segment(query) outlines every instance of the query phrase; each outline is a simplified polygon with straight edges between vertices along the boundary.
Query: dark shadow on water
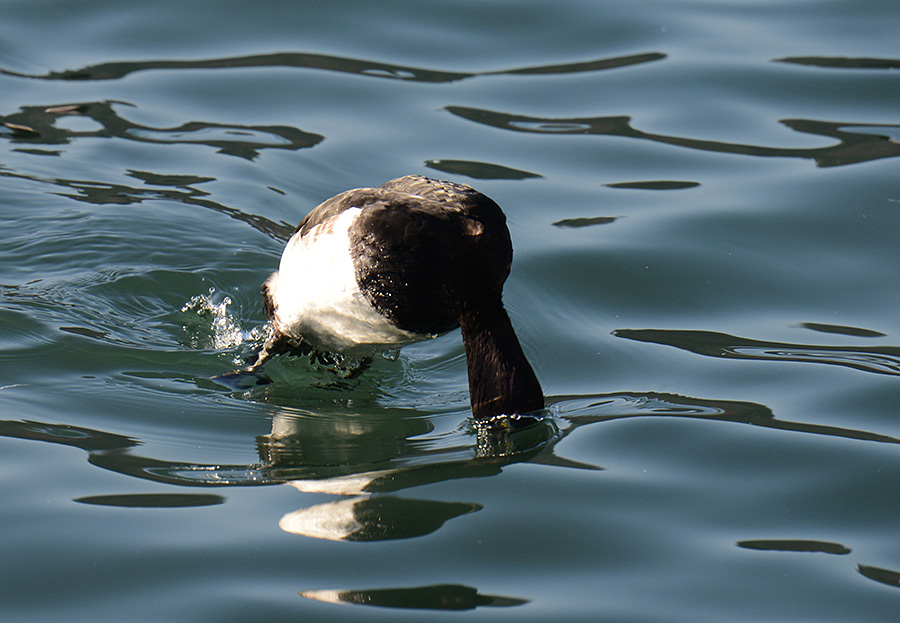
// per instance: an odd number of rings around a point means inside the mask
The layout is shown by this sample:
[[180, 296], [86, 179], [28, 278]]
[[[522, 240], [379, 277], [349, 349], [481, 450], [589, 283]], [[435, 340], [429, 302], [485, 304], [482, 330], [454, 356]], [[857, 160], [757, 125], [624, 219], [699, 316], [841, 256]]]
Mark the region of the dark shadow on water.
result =
[[58, 330], [72, 334], [99, 340], [107, 340], [109, 336], [108, 332], [95, 330], [90, 328], [73, 326], [70, 327], [62, 326]]
[[702, 151], [761, 157], [781, 157], [811, 159], [820, 167], [834, 167], [900, 156], [900, 144], [876, 132], [880, 128], [900, 129], [900, 125], [888, 124], [844, 123], [802, 119], [785, 119], [780, 122], [793, 130], [801, 133], [833, 138], [838, 142], [832, 146], [817, 148], [781, 148], [703, 140], [645, 132], [632, 127], [630, 116], [562, 118], [533, 117], [496, 111], [458, 106], [448, 106], [446, 110], [456, 116], [482, 125], [516, 132], [559, 135], [590, 135], [617, 136], [644, 140]]
[[716, 332], [700, 331], [643, 329], [644, 330], [621, 329], [613, 332], [615, 336], [638, 341], [670, 346], [705, 356], [733, 359], [814, 363], [840, 366], [877, 374], [900, 376], [900, 348], [888, 346], [880, 347], [810, 345], [753, 340]]
[[736, 544], [742, 548], [746, 549], [766, 551], [793, 552], [802, 552], [823, 553], [837, 555], [845, 555], [851, 553], [850, 549], [839, 543], [811, 540], [786, 539], [782, 540], [750, 540], [740, 541]]
[[[763, 428], [871, 442], [894, 444], [900, 444], [900, 439], [889, 436], [862, 430], [789, 421], [777, 419], [769, 408], [761, 404], [748, 402], [699, 399], [669, 394], [650, 393], [643, 394], [619, 393], [599, 396], [582, 407], [573, 410], [574, 405], [590, 398], [581, 396], [555, 397], [553, 402], [567, 404], [566, 417], [575, 428], [590, 423], [637, 417], [671, 417], [730, 422], [738, 424], [747, 424]], [[564, 433], [572, 432], [570, 427]]]
[[[217, 148], [222, 153], [252, 159], [263, 149], [278, 149], [295, 150], [311, 147], [322, 141], [324, 137], [287, 126], [243, 126], [196, 122], [190, 122], [174, 128], [153, 128], [132, 123], [117, 113], [116, 107], [125, 103], [108, 101], [51, 106], [30, 106], [10, 115], [0, 117], [1, 138], [6, 138], [15, 144], [48, 145], [66, 144], [81, 138], [114, 138], [156, 144], [202, 144]], [[44, 177], [22, 174], [0, 165], [0, 177], [17, 178], [45, 184], [63, 189], [58, 195], [95, 205], [131, 205], [153, 200], [171, 201], [212, 210], [245, 223], [271, 237], [285, 242], [294, 230], [295, 223], [275, 222], [258, 215], [244, 212], [209, 199], [209, 194], [197, 186], [217, 180], [213, 178], [186, 174], [178, 175], [131, 170], [126, 173], [144, 185], [137, 186], [99, 181]], [[61, 117], [76, 116], [92, 119], [98, 127], [87, 130], [72, 130], [56, 125]]]
[[[822, 553], [841, 556], [850, 554], [852, 550], [840, 543], [813, 540], [785, 539], [783, 540], [752, 540], [740, 541], [735, 544], [744, 549], [782, 554], [803, 553]], [[859, 574], [880, 584], [895, 588], [900, 588], [900, 572], [894, 570], [861, 564], [857, 564], [856, 569]]]
[[428, 83], [448, 83], [480, 76], [501, 75], [555, 75], [581, 73], [612, 69], [645, 63], [663, 59], [667, 55], [654, 52], [560, 64], [507, 69], [485, 72], [452, 72], [386, 63], [376, 61], [310, 53], [292, 52], [277, 53], [210, 59], [186, 60], [162, 60], [111, 62], [88, 66], [79, 69], [48, 73], [43, 75], [27, 74], [1, 69], [0, 74], [16, 77], [46, 80], [92, 81], [120, 79], [138, 72], [157, 70], [165, 71], [243, 68], [285, 68], [321, 70], [387, 79]]
[[445, 610], [457, 611], [470, 610], [480, 607], [507, 607], [527, 604], [528, 600], [508, 597], [480, 594], [477, 589], [462, 585], [444, 584], [438, 585], [404, 588], [357, 590], [312, 590], [299, 593], [302, 597], [324, 602], [406, 609]]
[[[459, 117], [487, 126], [519, 132], [550, 134], [584, 134], [628, 137], [702, 151], [763, 157], [783, 157], [811, 159], [820, 167], [841, 166], [900, 155], [900, 144], [878, 130], [893, 130], [900, 126], [892, 124], [844, 123], [805, 119], [784, 119], [781, 123], [798, 132], [835, 139], [838, 143], [824, 148], [783, 148], [704, 140], [645, 132], [632, 127], [628, 116], [562, 118], [534, 117], [461, 106], [449, 106], [445, 109]], [[287, 68], [320, 70], [386, 79], [427, 83], [449, 83], [486, 76], [552, 76], [578, 74], [640, 65], [665, 59], [666, 54], [654, 52], [568, 63], [478, 72], [453, 72], [311, 53], [277, 53], [212, 59], [129, 61], [105, 63], [40, 75], [0, 69], [0, 75], [37, 80], [86, 81], [116, 80], [143, 71], [218, 70], [233, 68]], [[174, 128], [150, 128], [128, 122], [114, 114], [103, 114], [102, 108], [111, 104], [90, 103], [24, 108], [19, 112], [0, 118], [0, 126], [16, 141], [49, 144], [65, 143], [73, 136], [116, 136], [149, 143], [201, 143], [216, 147], [224, 153], [253, 159], [264, 148], [295, 149], [312, 146], [323, 138], [288, 126], [228, 126], [199, 122], [189, 122]], [[897, 69], [899, 61], [891, 59], [808, 57], [786, 57], [775, 62], [848, 69]], [[433, 161], [438, 170], [486, 179], [507, 179], [506, 175], [533, 176], [539, 175], [510, 168], [491, 173], [464, 161]], [[95, 132], [67, 132], [54, 128], [46, 115], [86, 115], [97, 121], [104, 128]], [[27, 148], [32, 153], [53, 153]], [[235, 140], [232, 136], [245, 136], [245, 140]]]
[[272, 238], [283, 242], [288, 240], [296, 225], [283, 222], [278, 222], [219, 203], [208, 198], [209, 194], [193, 186], [211, 179], [186, 175], [168, 176], [139, 171], [128, 171], [129, 175], [145, 183], [144, 187], [98, 181], [43, 177], [18, 173], [0, 166], [0, 178], [11, 178], [25, 180], [61, 189], [52, 191], [58, 195], [93, 205], [134, 205], [149, 201], [169, 201], [211, 210], [244, 223]]
[[604, 186], [618, 189], [641, 190], [652, 190], [656, 191], [667, 190], [680, 190], [698, 187], [700, 183], [692, 181], [666, 180], [651, 180], [647, 181], [624, 182], [616, 183], [610, 183], [604, 184]]
[[612, 223], [620, 217], [602, 217], [584, 217], [564, 219], [552, 223], [554, 226], [566, 228], [579, 228], [591, 226], [603, 225]]
[[424, 163], [426, 167], [446, 173], [465, 176], [477, 179], [506, 180], [516, 180], [542, 177], [541, 175], [496, 164], [475, 161], [453, 160], [429, 160]]
[[210, 494], [163, 493], [165, 494], [128, 494], [87, 496], [73, 500], [82, 504], [128, 508], [173, 508], [206, 506], [222, 504], [225, 500], [224, 496]]
[[826, 324], [809, 322], [805, 322], [798, 325], [804, 328], [818, 332], [851, 336], [852, 337], [871, 338], [886, 337], [886, 334], [876, 331], [868, 329], [856, 327], [841, 325]]
[[775, 59], [773, 61], [784, 63], [835, 69], [852, 69], [875, 70], [900, 69], [900, 59], [869, 58], [863, 57], [829, 57], [807, 56], [805, 57], [787, 57]]
[[[52, 145], [67, 144], [77, 138], [116, 138], [150, 144], [200, 144], [217, 148], [220, 153], [252, 159], [263, 149], [297, 150], [314, 146], [325, 138], [320, 135], [306, 132], [290, 126], [262, 126], [228, 125], [194, 121], [170, 128], [157, 128], [135, 124], [116, 112], [116, 106], [134, 106], [125, 102], [106, 101], [44, 106], [27, 106], [14, 113], [0, 117], [0, 123], [7, 131], [7, 137], [14, 143], [33, 145]], [[75, 116], [93, 120], [99, 127], [87, 130], [74, 130], [57, 126], [60, 119]]]
[[900, 572], [893, 570], [859, 564], [857, 567], [858, 572], [865, 577], [885, 585], [896, 588], [900, 588]]
[[[748, 540], [736, 542], [737, 546], [744, 549], [778, 553], [820, 553], [843, 556], [851, 553], [851, 549], [840, 543], [814, 540], [792, 539], [774, 539], [772, 540]], [[856, 570], [862, 576], [884, 585], [895, 588], [900, 588], [900, 572], [894, 570], [865, 565], [857, 564]]]

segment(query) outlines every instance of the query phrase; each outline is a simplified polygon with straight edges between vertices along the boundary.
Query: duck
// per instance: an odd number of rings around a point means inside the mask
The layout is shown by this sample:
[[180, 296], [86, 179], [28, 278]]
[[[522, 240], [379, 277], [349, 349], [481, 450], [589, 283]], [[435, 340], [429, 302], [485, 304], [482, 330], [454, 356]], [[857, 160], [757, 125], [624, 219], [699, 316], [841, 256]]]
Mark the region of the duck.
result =
[[345, 357], [367, 358], [378, 352], [394, 351], [414, 342], [434, 338], [459, 328], [465, 350], [471, 408], [475, 421], [534, 412], [544, 408], [543, 390], [520, 344], [502, 300], [503, 287], [511, 268], [513, 249], [505, 215], [497, 203], [468, 185], [413, 174], [388, 181], [377, 188], [356, 188], [339, 194], [318, 205], [296, 227], [283, 251], [278, 268], [260, 287], [268, 322], [266, 339], [246, 371], [255, 372], [270, 358], [280, 353], [312, 354], [322, 361]]

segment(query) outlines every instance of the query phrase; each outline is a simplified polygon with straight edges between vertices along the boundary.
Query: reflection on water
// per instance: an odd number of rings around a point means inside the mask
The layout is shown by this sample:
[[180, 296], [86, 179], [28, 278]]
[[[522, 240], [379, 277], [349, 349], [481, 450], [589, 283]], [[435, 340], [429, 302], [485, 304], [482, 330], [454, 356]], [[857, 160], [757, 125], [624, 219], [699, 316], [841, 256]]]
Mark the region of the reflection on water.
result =
[[224, 503], [225, 497], [218, 495], [208, 494], [163, 493], [165, 494], [129, 494], [88, 496], [74, 499], [75, 502], [93, 505], [127, 508], [169, 508], [192, 507], [216, 505]]
[[554, 75], [580, 73], [611, 69], [650, 62], [663, 59], [667, 55], [655, 52], [569, 63], [518, 68], [485, 72], [450, 72], [384, 63], [376, 61], [319, 54], [292, 52], [276, 53], [201, 60], [163, 60], [116, 62], [103, 63], [82, 68], [38, 75], [25, 74], [0, 68], [0, 74], [24, 78], [47, 80], [116, 80], [137, 72], [152, 70], [182, 70], [248, 68], [270, 68], [275, 67], [322, 70], [396, 80], [432, 83], [447, 83], [480, 76], [503, 75]]
[[[252, 159], [263, 149], [300, 149], [317, 145], [325, 137], [288, 126], [234, 126], [192, 121], [173, 128], [153, 128], [131, 123], [116, 113], [113, 106], [129, 104], [108, 101], [51, 106], [30, 106], [0, 119], [10, 139], [17, 143], [61, 145], [79, 137], [115, 137], [150, 143], [200, 143], [218, 148], [220, 152]], [[446, 110], [461, 118], [492, 127], [526, 133], [622, 136], [697, 150], [764, 157], [785, 157], [811, 159], [824, 168], [900, 156], [900, 144], [890, 136], [900, 126], [888, 124], [839, 123], [806, 119], [787, 119], [780, 122], [798, 132], [837, 139], [837, 143], [829, 147], [793, 149], [720, 142], [650, 133], [632, 127], [628, 116], [565, 118], [534, 117], [460, 106], [447, 106]], [[451, 82], [481, 76], [518, 75], [538, 76], [582, 73], [639, 65], [664, 59], [667, 55], [654, 52], [580, 62], [479, 72], [449, 72], [317, 54], [283, 53], [201, 60], [171, 60], [104, 63], [74, 70], [30, 76], [0, 69], [7, 75], [47, 80], [110, 80], [149, 70], [161, 70], [287, 67], [324, 70], [408, 81], [435, 83]], [[482, 179], [524, 179], [541, 175], [497, 164], [463, 160], [427, 160], [425, 166], [447, 173]], [[867, 68], [892, 67], [896, 61], [881, 59], [825, 59], [811, 57], [777, 59], [784, 62]], [[697, 186], [693, 181], [665, 180], [614, 184], [615, 188], [670, 190]], [[56, 126], [57, 119], [66, 116], [78, 116], [95, 121], [100, 127], [77, 131]], [[130, 195], [129, 190], [101, 184], [90, 193], [96, 198], [106, 186], [103, 202], [117, 202]], [[184, 186], [167, 181], [165, 186]]]
[[872, 330], [863, 328], [840, 325], [817, 323], [809, 322], [805, 322], [798, 325], [804, 328], [824, 333], [828, 333], [858, 337], [869, 338], [886, 337], [886, 334]]
[[666, 180], [654, 180], [650, 181], [625, 182], [604, 184], [604, 186], [612, 188], [623, 189], [652, 190], [679, 190], [697, 187], [701, 183], [690, 181]]
[[[889, 171], [900, 150], [900, 120], [891, 106], [897, 61], [882, 0], [871, 3], [781, 3], [655, 3], [654, 7], [539, 4], [466, 3], [467, 16], [443, 2], [411, 11], [408, 3], [296, 4], [298, 12], [221, 5], [211, 21], [163, 4], [21, 3], [9, 14], [0, 70], [8, 99], [0, 108], [0, 177], [6, 227], [0, 309], [5, 364], [0, 395], [11, 406], [0, 422], [10, 535], [4, 608], [10, 620], [119, 619], [158, 606], [163, 620], [387, 619], [414, 608], [436, 618], [467, 609], [473, 617], [602, 621], [694, 620], [890, 620], [900, 581], [895, 541], [898, 506], [890, 491], [900, 460], [890, 426], [892, 376], [900, 374], [900, 344], [870, 329], [811, 323], [781, 343], [746, 327], [772, 315], [772, 300], [790, 298], [799, 318], [828, 318], [829, 296], [850, 325], [890, 327], [889, 270], [868, 290], [847, 288], [849, 271], [823, 273], [824, 290], [797, 274], [759, 275], [752, 260], [762, 252], [773, 266], [793, 266], [810, 247], [832, 258], [863, 247], [890, 259], [896, 200]], [[398, 365], [379, 361], [358, 382], [346, 383], [301, 360], [275, 362], [272, 385], [225, 390], [208, 379], [250, 348], [260, 313], [257, 285], [296, 224], [293, 202], [405, 168], [479, 180], [508, 198], [520, 255], [517, 312], [555, 389], [543, 421], [473, 423], [466, 412], [463, 352], [452, 340], [406, 352]], [[721, 278], [772, 284], [730, 293], [685, 323], [728, 333], [632, 330], [671, 326], [670, 310], [692, 303], [690, 289], [661, 287], [670, 304], [653, 304], [654, 259], [665, 255], [687, 283], [706, 278], [724, 244], [733, 256]], [[788, 370], [785, 381], [758, 384], [738, 402], [728, 382], [705, 377], [703, 395], [678, 395], [691, 369]], [[686, 366], [664, 384], [673, 393], [647, 393], [638, 358], [666, 352]], [[738, 232], [716, 207], [736, 196], [741, 223], [759, 205], [781, 205]], [[615, 306], [620, 338], [607, 350], [591, 319]], [[796, 381], [818, 392], [819, 371], [837, 380], [821, 400], [796, 400]], [[591, 175], [613, 163], [615, 181]], [[162, 579], [172, 599], [158, 599]], [[711, 315], [732, 326], [709, 327]]]
[[525, 604], [529, 601], [516, 598], [479, 594], [477, 589], [466, 586], [448, 584], [409, 588], [354, 590], [314, 590], [300, 592], [301, 597], [325, 602], [397, 608], [439, 610], [470, 610], [479, 607], [507, 607]]
[[821, 541], [788, 539], [789, 540], [747, 540], [738, 542], [737, 546], [747, 549], [769, 551], [794, 552], [816, 552], [839, 555], [845, 555], [851, 553], [850, 549], [839, 543], [834, 543]]
[[87, 451], [90, 464], [118, 473], [168, 484], [191, 486], [239, 486], [289, 483], [300, 491], [347, 495], [393, 492], [447, 480], [483, 477], [499, 474], [505, 466], [518, 463], [533, 463], [570, 468], [596, 470], [600, 467], [572, 461], [556, 455], [555, 449], [563, 439], [582, 426], [634, 417], [670, 417], [720, 421], [870, 442], [900, 444], [900, 439], [863, 430], [780, 420], [764, 405], [749, 402], [701, 399], [661, 393], [614, 393], [593, 395], [548, 397], [552, 414], [519, 431], [500, 431], [495, 427], [477, 432], [466, 426], [449, 435], [423, 442], [428, 426], [416, 418], [398, 418], [396, 414], [356, 426], [352, 415], [322, 413], [306, 416], [291, 411], [276, 417], [273, 424], [274, 435], [264, 435], [252, 441], [259, 449], [260, 463], [246, 465], [196, 464], [159, 460], [134, 453], [141, 443], [136, 439], [86, 428], [24, 420], [0, 420], [1, 436], [67, 445]]
[[[842, 544], [823, 541], [794, 539], [775, 540], [752, 540], [740, 541], [736, 544], [744, 549], [780, 553], [822, 553], [834, 555], [849, 555], [852, 550]], [[893, 570], [861, 564], [857, 564], [857, 571], [866, 578], [891, 587], [900, 588], [900, 572]]]
[[857, 569], [860, 574], [867, 578], [891, 587], [900, 588], [900, 572], [893, 570], [859, 564]]
[[296, 226], [285, 222], [276, 222], [261, 216], [230, 207], [209, 199], [207, 193], [193, 186], [211, 180], [207, 178], [180, 175], [168, 176], [142, 171], [128, 171], [128, 175], [142, 181], [153, 188], [129, 186], [122, 184], [85, 180], [43, 177], [18, 173], [0, 166], [0, 177], [15, 178], [66, 189], [73, 192], [57, 193], [62, 196], [90, 204], [102, 205], [113, 204], [126, 205], [137, 204], [151, 200], [164, 200], [212, 210], [249, 225], [255, 229], [275, 239], [286, 241]]
[[[293, 534], [334, 541], [365, 542], [415, 538], [436, 532], [450, 519], [460, 518], [483, 509], [479, 503], [411, 499], [396, 494], [406, 489], [449, 480], [486, 477], [499, 474], [506, 466], [519, 463], [535, 463], [573, 469], [602, 470], [555, 455], [557, 445], [579, 427], [627, 418], [668, 417], [720, 421], [870, 442], [900, 444], [900, 439], [865, 431], [778, 420], [765, 405], [746, 402], [699, 399], [667, 394], [613, 394], [549, 397], [549, 413], [541, 420], [530, 419], [520, 429], [515, 422], [493, 422], [481, 428], [464, 426], [452, 433], [431, 438], [432, 420], [389, 413], [382, 417], [356, 417], [346, 414], [279, 412], [273, 419], [271, 434], [246, 441], [257, 445], [260, 462], [242, 465], [203, 464], [161, 460], [136, 454], [140, 440], [90, 429], [24, 420], [0, 420], [0, 436], [72, 446], [86, 451], [91, 465], [129, 476], [172, 485], [224, 487], [288, 483], [300, 493], [313, 492], [344, 496], [338, 500], [300, 508], [277, 519], [280, 529]], [[481, 606], [510, 606], [527, 602], [523, 599], [482, 595], [475, 589], [455, 584], [423, 587], [367, 590], [305, 591], [302, 596], [327, 602], [427, 609], [469, 609]], [[80, 503], [124, 507], [183, 507], [220, 504], [224, 497], [201, 494], [121, 494], [76, 498]], [[851, 550], [840, 544], [809, 540], [774, 540], [746, 540], [736, 544], [742, 548], [770, 552], [819, 552], [843, 555]], [[859, 565], [859, 572], [867, 578], [896, 587], [899, 575], [889, 570]]]
[[892, 69], [900, 69], [900, 59], [871, 58], [857, 57], [830, 57], [807, 56], [803, 57], [786, 57], [773, 60], [778, 62], [828, 68], [851, 69], [873, 69], [877, 70]]
[[501, 179], [514, 180], [543, 177], [541, 175], [496, 164], [482, 162], [444, 159], [445, 160], [426, 160], [425, 166], [442, 172], [457, 175], [463, 175], [476, 179], [488, 179], [497, 180]]
[[[735, 359], [802, 362], [836, 365], [872, 373], [888, 375], [900, 375], [900, 347], [821, 346], [761, 341], [738, 337], [716, 332], [672, 330], [635, 330], [623, 329], [612, 332], [616, 336], [634, 340], [672, 346], [695, 353], [708, 356]], [[823, 326], [831, 328], [831, 332], [841, 332], [841, 328], [830, 325], [813, 325], [821, 330]]]
[[548, 398], [553, 414], [520, 428], [508, 423], [476, 428], [462, 427], [453, 434], [428, 440], [429, 420], [391, 415], [376, 420], [342, 414], [284, 412], [273, 419], [273, 433], [255, 439], [261, 462], [247, 465], [194, 464], [160, 460], [135, 454], [139, 440], [96, 430], [24, 420], [0, 420], [0, 435], [72, 446], [87, 451], [90, 464], [118, 473], [168, 484], [191, 486], [239, 486], [289, 483], [299, 491], [356, 497], [334, 504], [325, 504], [291, 513], [281, 523], [287, 531], [314, 536], [360, 540], [379, 538], [406, 538], [438, 529], [448, 519], [479, 510], [474, 503], [436, 503], [370, 494], [396, 493], [405, 489], [450, 480], [493, 476], [512, 463], [534, 463], [576, 469], [598, 470], [602, 468], [569, 460], [554, 453], [559, 443], [579, 427], [608, 421], [638, 417], [670, 417], [724, 421], [768, 428], [897, 445], [900, 439], [867, 431], [779, 420], [763, 405], [746, 402], [699, 399], [666, 394], [607, 394]]
[[599, 225], [610, 224], [617, 220], [620, 217], [602, 217], [579, 217], [565, 219], [564, 218], [551, 224], [558, 227], [577, 228]]
[[[192, 121], [173, 128], [154, 128], [133, 123], [115, 112], [115, 106], [134, 106], [125, 102], [105, 101], [50, 106], [25, 106], [18, 112], [0, 117], [0, 123], [11, 131], [8, 137], [13, 143], [45, 145], [66, 144], [77, 138], [116, 138], [155, 144], [202, 144], [217, 148], [220, 153], [251, 159], [255, 158], [261, 149], [281, 149], [294, 150], [311, 147], [322, 141], [324, 137], [287, 126], [256, 126], [228, 125]], [[93, 120], [99, 127], [81, 130], [59, 127], [58, 120], [68, 117], [78, 117]]]
[[413, 538], [429, 534], [437, 530], [447, 521], [453, 518], [478, 511], [483, 507], [479, 504], [407, 499], [384, 495], [351, 498], [312, 506], [284, 515], [279, 522], [281, 529], [294, 534], [336, 541], [378, 541]]
[[627, 137], [702, 151], [764, 157], [783, 157], [811, 159], [820, 167], [834, 167], [900, 156], [900, 144], [889, 136], [870, 133], [872, 129], [892, 130], [900, 126], [893, 124], [867, 124], [830, 122], [804, 119], [785, 119], [780, 123], [798, 132], [833, 138], [838, 141], [835, 145], [818, 148], [783, 148], [720, 142], [649, 133], [633, 128], [629, 116], [570, 118], [566, 119], [534, 117], [460, 106], [448, 106], [445, 110], [461, 118], [488, 126], [518, 132], [553, 134], [598, 135]]

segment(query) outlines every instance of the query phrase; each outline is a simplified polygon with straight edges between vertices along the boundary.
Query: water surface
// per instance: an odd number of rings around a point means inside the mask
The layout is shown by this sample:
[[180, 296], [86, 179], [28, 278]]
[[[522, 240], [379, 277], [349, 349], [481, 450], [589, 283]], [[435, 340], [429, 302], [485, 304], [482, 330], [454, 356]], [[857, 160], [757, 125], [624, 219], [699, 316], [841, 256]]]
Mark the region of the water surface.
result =
[[[900, 219], [897, 18], [890, 2], [496, 2], [196, 3], [6, 2], [0, 5], [0, 362], [0, 476], [3, 567], [0, 602], [10, 620], [59, 621], [440, 620], [601, 621], [891, 621], [900, 600], [897, 485], [900, 480], [900, 356], [896, 311], [900, 306]], [[464, 352], [457, 332], [407, 348], [351, 380], [300, 358], [283, 357], [268, 366], [269, 385], [229, 388], [209, 380], [237, 366], [259, 340], [265, 322], [258, 286], [276, 266], [284, 241], [306, 212], [333, 194], [413, 172], [472, 184], [504, 206], [516, 252], [504, 300], [549, 402], [542, 423], [508, 434], [475, 426], [469, 415]]]

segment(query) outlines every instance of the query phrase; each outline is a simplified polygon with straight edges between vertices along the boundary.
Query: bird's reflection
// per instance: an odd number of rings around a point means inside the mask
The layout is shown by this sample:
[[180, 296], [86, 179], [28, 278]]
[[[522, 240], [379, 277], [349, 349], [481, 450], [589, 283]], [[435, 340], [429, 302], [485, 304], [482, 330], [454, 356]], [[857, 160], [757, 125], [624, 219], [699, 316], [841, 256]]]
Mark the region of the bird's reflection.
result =
[[[475, 445], [433, 444], [422, 441], [432, 430], [432, 422], [423, 418], [392, 418], [381, 420], [343, 415], [335, 418], [286, 411], [274, 416], [272, 433], [257, 438], [260, 458], [270, 476], [281, 477], [298, 491], [353, 497], [297, 510], [284, 516], [278, 525], [289, 533], [330, 540], [369, 541], [410, 538], [432, 533], [450, 519], [480, 510], [482, 505], [468, 502], [445, 502], [408, 499], [385, 494], [429, 483], [498, 474], [506, 463], [523, 461], [525, 456], [541, 450], [559, 431], [553, 418], [503, 418], [474, 426]], [[472, 435], [460, 430], [459, 441], [471, 441]]]
[[[670, 393], [618, 393], [548, 397], [548, 412], [542, 417], [516, 421], [497, 421], [475, 426], [470, 421], [451, 433], [432, 434], [433, 420], [418, 413], [387, 412], [380, 416], [355, 416], [343, 413], [306, 413], [291, 409], [276, 410], [269, 433], [254, 438], [260, 460], [252, 464], [205, 464], [161, 460], [137, 454], [138, 439], [80, 427], [27, 420], [0, 420], [1, 436], [61, 444], [86, 450], [90, 464], [115, 472], [165, 484], [198, 487], [221, 487], [281, 484], [288, 483], [298, 491], [349, 497], [348, 504], [330, 507], [341, 513], [352, 512], [355, 521], [361, 524], [371, 518], [393, 514], [420, 515], [423, 524], [434, 530], [449, 519], [479, 510], [479, 505], [465, 501], [436, 505], [401, 498], [395, 495], [409, 488], [446, 481], [494, 476], [510, 464], [533, 463], [575, 469], [601, 470], [599, 466], [572, 461], [556, 454], [559, 443], [582, 426], [626, 418], [647, 417], [669, 417], [723, 421], [774, 429], [879, 443], [900, 444], [900, 439], [868, 431], [777, 419], [766, 405], [748, 402], [691, 398]], [[393, 520], [395, 527], [382, 531], [383, 538], [397, 538], [390, 534], [409, 536], [416, 530]]]
[[271, 433], [257, 437], [257, 449], [261, 462], [271, 474], [280, 473], [290, 476], [298, 466], [317, 467], [322, 475], [329, 475], [333, 472], [345, 476], [345, 466], [353, 466], [354, 471], [365, 472], [398, 458], [415, 454], [418, 444], [416, 440], [432, 432], [433, 424], [425, 417], [391, 417], [387, 414], [383, 417], [349, 413], [324, 414], [293, 409], [277, 409], [272, 418]]
[[450, 519], [480, 510], [482, 506], [478, 504], [406, 499], [387, 495], [377, 496], [359, 496], [304, 508], [283, 516], [279, 522], [279, 527], [286, 532], [310, 537], [340, 541], [376, 541], [402, 539], [417, 537], [432, 533]]
[[[657, 393], [611, 393], [550, 397], [545, 417], [516, 421], [496, 421], [477, 427], [469, 422], [451, 434], [434, 435], [434, 419], [419, 414], [385, 413], [383, 417], [328, 413], [308, 413], [280, 407], [274, 415], [270, 432], [255, 439], [260, 461], [254, 464], [228, 465], [165, 461], [136, 454], [139, 440], [87, 428], [25, 420], [0, 420], [0, 436], [67, 445], [87, 451], [90, 464], [119, 473], [170, 485], [208, 487], [289, 484], [299, 492], [340, 496], [335, 500], [302, 507], [281, 517], [278, 525], [288, 533], [332, 541], [365, 542], [421, 537], [439, 530], [447, 521], [480, 511], [481, 505], [468, 501], [437, 501], [408, 498], [399, 493], [412, 487], [452, 480], [493, 476], [515, 463], [534, 463], [579, 469], [603, 469], [559, 457], [554, 451], [561, 441], [580, 427], [620, 419], [642, 417], [670, 417], [722, 421], [800, 433], [899, 445], [900, 439], [867, 431], [780, 420], [765, 406], [758, 403], [704, 399]], [[457, 610], [488, 606], [512, 606], [527, 602], [517, 598], [482, 595], [477, 589], [458, 585], [363, 590], [313, 590], [300, 593], [304, 597], [328, 602], [402, 608]], [[81, 497], [81, 503], [129, 507], [209, 505], [221, 501], [210, 495], [177, 496], [171, 499], [126, 494], [118, 496]], [[746, 549], [843, 552], [837, 544], [807, 541], [757, 540], [738, 543]], [[860, 575], [895, 587], [896, 572], [859, 564]]]

